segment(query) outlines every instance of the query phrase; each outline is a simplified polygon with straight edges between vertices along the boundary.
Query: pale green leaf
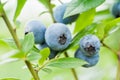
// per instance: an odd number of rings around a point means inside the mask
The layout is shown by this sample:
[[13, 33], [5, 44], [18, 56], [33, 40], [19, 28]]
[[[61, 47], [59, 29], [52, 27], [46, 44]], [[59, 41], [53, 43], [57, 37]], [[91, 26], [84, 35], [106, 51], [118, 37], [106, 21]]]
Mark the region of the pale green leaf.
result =
[[22, 51], [26, 53], [27, 53], [33, 48], [34, 44], [34, 37], [33, 33], [27, 33], [29, 34], [25, 35], [22, 45]]
[[43, 64], [43, 63], [47, 58], [49, 56], [50, 52], [49, 48], [45, 48], [41, 50], [40, 53], [41, 57], [39, 61], [39, 64]]
[[47, 64], [47, 66], [55, 67], [62, 68], [74, 68], [82, 66], [83, 64], [88, 63], [84, 61], [76, 58], [72, 58], [68, 57], [70, 58], [61, 58], [54, 60]]

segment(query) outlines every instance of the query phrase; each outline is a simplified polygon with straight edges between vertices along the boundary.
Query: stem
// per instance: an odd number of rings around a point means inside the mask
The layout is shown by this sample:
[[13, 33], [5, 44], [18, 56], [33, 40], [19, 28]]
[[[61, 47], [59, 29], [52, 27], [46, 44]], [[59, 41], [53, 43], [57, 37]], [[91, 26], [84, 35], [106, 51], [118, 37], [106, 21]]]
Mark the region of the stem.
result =
[[120, 80], [120, 61], [118, 61], [118, 65], [116, 77], [116, 80]]
[[[75, 80], [79, 80], [77, 76], [77, 74], [74, 68], [71, 68], [71, 71], [75, 79]], [[66, 52], [64, 53], [65, 57], [69, 57], [70, 56], [66, 53], [68, 52]]]
[[120, 80], [120, 51], [118, 51], [118, 53], [114, 50], [105, 44], [104, 44], [102, 40], [103, 47], [104, 46], [112, 51], [112, 52], [116, 53], [116, 54], [118, 57], [118, 64], [116, 76], [116, 80]]
[[62, 4], [64, 3], [60, 0], [57, 0]]
[[48, 8], [51, 16], [54, 23], [56, 22], [54, 18], [52, 8], [51, 4], [51, 0], [49, 0]]
[[118, 68], [117, 69], [116, 80], [120, 80], [120, 52], [118, 52]]
[[7, 27], [9, 30], [13, 38], [18, 49], [21, 49], [21, 45], [18, 38], [16, 33], [13, 28], [8, 18], [7, 17], [7, 16], [3, 8], [2, 7], [2, 11], [3, 15], [2, 16], [7, 26]]
[[[6, 24], [8, 29], [9, 29], [9, 31], [11, 34], [13, 38], [18, 49], [21, 50], [21, 48], [22, 48], [17, 35], [12, 26], [3, 8], [2, 6], [1, 10], [2, 8], [2, 17], [4, 20]], [[35, 80], [40, 80], [38, 74], [38, 72], [35, 72], [35, 71], [30, 62], [26, 60], [23, 62], [25, 62], [32, 75]], [[1, 2], [0, 0], [0, 5], [2, 5]]]
[[33, 76], [34, 79], [36, 80], [40, 80], [38, 74], [38, 72], [34, 70], [34, 69], [29, 61], [25, 60], [25, 62], [29, 70]]

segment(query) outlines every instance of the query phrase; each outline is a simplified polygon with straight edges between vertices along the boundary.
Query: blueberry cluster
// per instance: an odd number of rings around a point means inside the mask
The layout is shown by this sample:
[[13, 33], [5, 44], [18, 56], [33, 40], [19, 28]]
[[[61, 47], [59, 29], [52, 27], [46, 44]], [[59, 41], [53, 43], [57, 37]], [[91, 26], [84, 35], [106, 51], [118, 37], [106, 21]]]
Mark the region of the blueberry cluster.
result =
[[84, 60], [90, 64], [84, 64], [83, 67], [90, 67], [96, 65], [97, 61], [98, 63], [99, 57], [100, 45], [100, 41], [99, 40], [95, 35], [89, 34], [85, 36], [80, 40], [79, 46], [81, 47], [75, 52], [75, 57], [80, 59]]
[[50, 49], [50, 53], [51, 51], [49, 58], [51, 59], [55, 57], [59, 51], [61, 51], [68, 47], [68, 46], [70, 43], [72, 39], [70, 30], [68, 28], [65, 24], [59, 23], [55, 23], [51, 25], [46, 29], [46, 28], [41, 22], [36, 20], [33, 20], [31, 21], [26, 24], [25, 33], [26, 34], [30, 32], [33, 32], [35, 40], [35, 44], [37, 44], [39, 49], [41, 50], [42, 49], [46, 47], [49, 47]]
[[[33, 32], [35, 40], [35, 44], [36, 44], [38, 49], [40, 50], [46, 47], [49, 47], [50, 48], [50, 52], [49, 59], [51, 59], [55, 57], [58, 53], [59, 52], [67, 48], [71, 42], [72, 38], [72, 37], [71, 33], [66, 24], [69, 24], [75, 21], [79, 15], [75, 15], [65, 18], [63, 18], [67, 5], [68, 4], [63, 4], [63, 5], [56, 7], [53, 13], [54, 19], [55, 19], [57, 23], [54, 23], [52, 24], [46, 29], [45, 25], [41, 23], [41, 22], [37, 20], [33, 20], [27, 23], [25, 29], [25, 34], [30, 33], [28, 32]], [[98, 38], [94, 35], [89, 34], [89, 35], [84, 36], [80, 41], [80, 47], [75, 53], [75, 58], [77, 58], [87, 61], [89, 64], [82, 65], [85, 67], [89, 67], [93, 66], [97, 63], [99, 58], [100, 42]]]

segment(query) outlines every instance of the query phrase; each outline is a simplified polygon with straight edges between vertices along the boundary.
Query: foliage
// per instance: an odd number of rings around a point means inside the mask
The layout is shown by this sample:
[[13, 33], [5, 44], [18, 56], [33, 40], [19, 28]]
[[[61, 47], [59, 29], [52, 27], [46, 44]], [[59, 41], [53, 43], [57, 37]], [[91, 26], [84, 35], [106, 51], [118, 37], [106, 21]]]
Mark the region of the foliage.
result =
[[[59, 72], [58, 68], [65, 70], [65, 71], [70, 68], [74, 68], [79, 71], [80, 70], [82, 71], [81, 66], [86, 63], [85, 61], [75, 58], [74, 57], [74, 53], [77, 48], [78, 48], [78, 44], [80, 39], [87, 34], [92, 34], [97, 35], [101, 42], [101, 48], [100, 55], [101, 57], [99, 62], [99, 64], [92, 68], [97, 70], [96, 71], [102, 68], [106, 69], [105, 65], [109, 64], [111, 67], [110, 68], [116, 67], [117, 57], [120, 54], [116, 54], [120, 51], [120, 28], [119, 26], [120, 18], [114, 18], [109, 10], [109, 8], [102, 10], [97, 10], [98, 6], [103, 6], [102, 3], [105, 3], [105, 0], [73, 0], [70, 2], [68, 4], [64, 17], [69, 17], [76, 14], [80, 14], [80, 15], [77, 20], [74, 23], [67, 25], [70, 26], [69, 29], [74, 29], [72, 33], [73, 38], [69, 46], [65, 49], [61, 51], [60, 50], [58, 54], [55, 58], [51, 59], [47, 58], [50, 54], [50, 48], [48, 47], [39, 50], [34, 42], [34, 36], [32, 32], [28, 34], [23, 37], [21, 37], [23, 33], [23, 25], [21, 23], [21, 27], [17, 29], [12, 26], [12, 27], [3, 24], [7, 23], [1, 24], [6, 18], [10, 24], [11, 25], [16, 25], [15, 23], [20, 15], [24, 7], [29, 0], [17, 0], [17, 4], [14, 15], [13, 16], [13, 21], [9, 21], [9, 17], [4, 16], [7, 15], [4, 13], [10, 14], [8, 13], [6, 8], [3, 7], [7, 6], [10, 1], [5, 2], [4, 4], [3, 0], [0, 3], [0, 16], [2, 20], [0, 20], [0, 24], [1, 29], [3, 28], [3, 32], [2, 30], [0, 30], [0, 67], [1, 69], [0, 80], [19, 80], [23, 79], [30, 80], [39, 80], [38, 76], [42, 79], [40, 80], [44, 80], [48, 78], [44, 79], [44, 75], [43, 73], [42, 75], [42, 71], [48, 73], [48, 74], [44, 74], [47, 75], [51, 75], [53, 74], [49, 74], [50, 73], [54, 72], [54, 70], [58, 70], [58, 74]], [[53, 5], [52, 0], [38, 0], [38, 4], [42, 4], [49, 12], [50, 16], [47, 17], [53, 18], [53, 13], [52, 11], [56, 4], [54, 3]], [[93, 79], [97, 80], [104, 79], [107, 80], [112, 80], [112, 78], [115, 78], [115, 74], [114, 76], [107, 75], [109, 76], [103, 76], [99, 79], [98, 79], [99, 77], [98, 76]], [[14, 36], [13, 34], [17, 34], [18, 39], [17, 37], [15, 40], [16, 40], [20, 43], [21, 47], [16, 47], [18, 43], [14, 43]], [[5, 33], [8, 32], [10, 32], [11, 36], [7, 37], [1, 37], [4, 35], [9, 35]], [[6, 26], [13, 29], [13, 33], [11, 33], [10, 29], [9, 30], [9, 31], [6, 29]], [[102, 61], [105, 60], [108, 59], [112, 61], [110, 65], [107, 61]], [[66, 56], [66, 53], [72, 57], [66, 57], [62, 55], [65, 54]], [[101, 19], [98, 18], [102, 16], [108, 16]], [[31, 71], [32, 76], [30, 78], [29, 75]], [[46, 15], [44, 11], [40, 13], [42, 13]], [[85, 69], [89, 72], [89, 68]], [[24, 76], [25, 74], [25, 78], [19, 78]], [[63, 74], [67, 75], [63, 71], [62, 75]], [[5, 74], [10, 73], [12, 74], [7, 75]], [[27, 60], [28, 63], [24, 64]], [[107, 58], [105, 58], [109, 55], [111, 55]], [[24, 66], [25, 69], [22, 69]], [[9, 70], [7, 72], [6, 68], [7, 69]], [[15, 70], [15, 69], [19, 69], [20, 70]], [[29, 70], [30, 72], [26, 71]], [[27, 68], [29, 69], [25, 70]], [[46, 21], [47, 23], [47, 18]], [[20, 29], [21, 28], [22, 32]], [[79, 70], [77, 69], [80, 68]], [[70, 80], [71, 76], [69, 79]], [[66, 80], [69, 78], [65, 79]]]

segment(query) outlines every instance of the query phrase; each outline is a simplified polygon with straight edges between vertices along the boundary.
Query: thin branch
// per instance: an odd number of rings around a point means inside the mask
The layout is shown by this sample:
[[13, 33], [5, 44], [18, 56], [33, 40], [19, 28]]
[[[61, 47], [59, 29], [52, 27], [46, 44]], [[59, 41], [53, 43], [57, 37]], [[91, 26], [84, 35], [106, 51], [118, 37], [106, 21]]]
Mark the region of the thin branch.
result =
[[[2, 17], [4, 20], [6, 24], [8, 29], [9, 29], [9, 31], [11, 34], [13, 38], [18, 49], [21, 50], [21, 48], [22, 48], [17, 35], [12, 26], [3, 8], [2, 6], [1, 10], [2, 8], [2, 15], [3, 13]], [[36, 73], [30, 62], [25, 60], [24, 62], [25, 62], [27, 66], [35, 80], [40, 80], [37, 72]], [[1, 5], [1, 1], [0, 3]]]
[[51, 2], [51, 0], [49, 0], [49, 4], [48, 5], [49, 7], [48, 8], [51, 16], [54, 23], [56, 22], [54, 18], [53, 13]]
[[62, 4], [64, 3], [60, 0], [57, 0]]
[[116, 53], [116, 54], [118, 58], [118, 64], [116, 76], [116, 80], [120, 80], [120, 50], [117, 51], [119, 52], [117, 52], [105, 44], [104, 43], [103, 41], [101, 42], [103, 45], [104, 46], [113, 52]]
[[40, 80], [38, 74], [38, 72], [34, 70], [34, 67], [33, 69], [32, 65], [29, 61], [25, 60], [25, 62], [29, 70], [33, 76], [35, 80]]
[[2, 11], [2, 16], [7, 26], [7, 27], [9, 30], [13, 38], [18, 49], [21, 49], [21, 45], [17, 36], [17, 35], [14, 30], [8, 18], [7, 17], [7, 16], [3, 8]]
[[[75, 79], [75, 80], [79, 80], [77, 76], [77, 74], [74, 68], [71, 68], [71, 71]], [[66, 52], [64, 53], [65, 57], [69, 57], [70, 56], [66, 53], [68, 52]]]

